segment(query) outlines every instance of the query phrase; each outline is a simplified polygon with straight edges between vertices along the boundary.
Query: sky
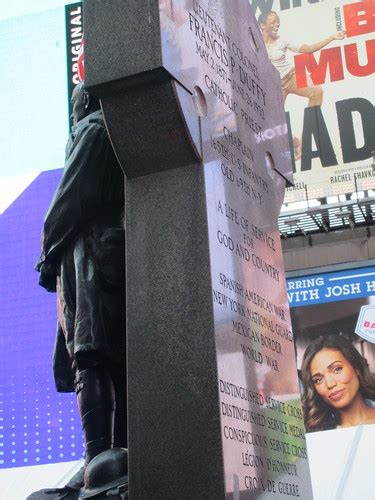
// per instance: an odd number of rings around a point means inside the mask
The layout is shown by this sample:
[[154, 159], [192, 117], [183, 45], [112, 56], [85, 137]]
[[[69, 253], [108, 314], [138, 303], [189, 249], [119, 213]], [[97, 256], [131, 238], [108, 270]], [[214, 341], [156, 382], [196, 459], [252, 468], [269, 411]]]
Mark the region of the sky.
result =
[[2, 475], [0, 482], [4, 485], [4, 468], [77, 460], [82, 454], [82, 440], [75, 395], [56, 395], [52, 378], [51, 359], [56, 327], [55, 295], [46, 293], [38, 284], [38, 275], [34, 268], [40, 252], [40, 242], [43, 219], [60, 177], [65, 155], [65, 147], [69, 132], [64, 3], [75, 3], [55, 0], [16, 0], [0, 7], [0, 84], [2, 117], [0, 139], [0, 296], [1, 333], [0, 338], [0, 466]]
[[5, 3], [1, 6], [0, 17], [0, 21], [9, 18], [14, 17], [21, 16], [45, 10], [53, 9], [57, 7], [61, 7], [67, 4], [74, 3], [73, 1], [55, 0], [16, 0], [18, 1]]
[[65, 145], [68, 135], [68, 109], [64, 4], [71, 3], [60, 0], [20, 0], [2, 5], [0, 18], [0, 91], [2, 98], [2, 117], [0, 140], [0, 215], [40, 172], [63, 167]]

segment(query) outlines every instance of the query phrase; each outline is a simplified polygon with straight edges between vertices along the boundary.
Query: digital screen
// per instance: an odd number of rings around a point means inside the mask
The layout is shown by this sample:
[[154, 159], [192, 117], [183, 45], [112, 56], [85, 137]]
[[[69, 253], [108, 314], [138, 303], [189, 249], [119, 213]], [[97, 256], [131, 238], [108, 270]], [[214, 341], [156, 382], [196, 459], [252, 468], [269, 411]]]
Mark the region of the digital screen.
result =
[[0, 80], [3, 117], [1, 128], [0, 217], [0, 241], [1, 245], [0, 280], [0, 469], [74, 461], [82, 458], [83, 450], [81, 427], [75, 394], [58, 394], [55, 389], [52, 371], [52, 357], [56, 326], [56, 294], [48, 293], [38, 285], [39, 275], [34, 269], [40, 253], [40, 243], [43, 220], [62, 172], [65, 146], [68, 136], [68, 107], [65, 5], [70, 2], [45, 0], [24, 1], [2, 6], [0, 17], [0, 71], [5, 77]]
[[40, 237], [41, 223], [61, 174], [61, 169], [41, 173], [0, 217], [1, 250], [2, 254], [0, 272], [1, 292], [0, 313], [1, 317], [0, 350], [0, 442], [0, 466], [5, 467], [16, 467], [80, 459], [82, 455], [82, 435], [75, 394], [56, 394], [52, 371], [52, 356], [56, 325], [56, 295], [48, 293], [38, 285], [38, 274], [34, 269], [40, 250]]

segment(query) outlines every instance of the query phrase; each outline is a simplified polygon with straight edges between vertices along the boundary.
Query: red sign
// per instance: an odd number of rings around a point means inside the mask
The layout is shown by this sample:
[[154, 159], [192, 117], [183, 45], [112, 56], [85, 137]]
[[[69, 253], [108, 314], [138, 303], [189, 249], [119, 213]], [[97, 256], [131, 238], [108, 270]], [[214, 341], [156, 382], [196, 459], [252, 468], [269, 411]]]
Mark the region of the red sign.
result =
[[78, 72], [78, 78], [80, 81], [84, 81], [84, 40], [82, 37], [82, 40], [80, 44], [79, 50], [77, 63], [78, 65], [77, 74]]

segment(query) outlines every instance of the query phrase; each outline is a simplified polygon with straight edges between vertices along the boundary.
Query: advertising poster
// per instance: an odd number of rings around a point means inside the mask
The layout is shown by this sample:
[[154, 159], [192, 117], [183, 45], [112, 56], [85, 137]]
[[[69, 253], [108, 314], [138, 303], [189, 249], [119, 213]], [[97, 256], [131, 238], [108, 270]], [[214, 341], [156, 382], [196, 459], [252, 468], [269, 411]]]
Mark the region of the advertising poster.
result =
[[370, 469], [372, 451], [375, 433], [375, 266], [290, 278], [286, 281], [294, 334], [300, 387], [304, 408], [304, 419], [307, 436], [308, 453], [315, 498], [322, 500], [332, 498], [372, 498], [375, 480], [371, 480]]
[[370, 0], [356, 2], [349, 0], [303, 1], [279, 0], [250, 0], [259, 24], [270, 59], [280, 73], [288, 122], [288, 131], [278, 129], [266, 131], [269, 135], [289, 133], [294, 171], [295, 186], [287, 188], [285, 203], [321, 197], [374, 189], [375, 181], [372, 156], [375, 149], [374, 73], [375, 69], [375, 2]]
[[[0, 27], [1, 73], [4, 77], [1, 82], [3, 108], [5, 119], [2, 131], [2, 165], [0, 177], [0, 240], [1, 244], [0, 289], [0, 497], [6, 499], [24, 499], [30, 493], [42, 487], [55, 486], [66, 477], [83, 455], [82, 431], [75, 394], [57, 394], [52, 374], [52, 356], [56, 330], [56, 296], [45, 292], [38, 284], [39, 275], [34, 268], [40, 254], [43, 219], [61, 176], [68, 130], [67, 49], [72, 55], [71, 67], [73, 71], [81, 27], [78, 6], [71, 6], [67, 17], [64, 0], [45, 2], [14, 2], [0, 9]], [[66, 37], [67, 31], [71, 36], [71, 42]]]
[[83, 80], [83, 74], [84, 70], [83, 63], [83, 9], [82, 2], [77, 2], [65, 6], [66, 38], [67, 77], [67, 93], [69, 101], [69, 117], [72, 113], [71, 98], [73, 90], [78, 83]]

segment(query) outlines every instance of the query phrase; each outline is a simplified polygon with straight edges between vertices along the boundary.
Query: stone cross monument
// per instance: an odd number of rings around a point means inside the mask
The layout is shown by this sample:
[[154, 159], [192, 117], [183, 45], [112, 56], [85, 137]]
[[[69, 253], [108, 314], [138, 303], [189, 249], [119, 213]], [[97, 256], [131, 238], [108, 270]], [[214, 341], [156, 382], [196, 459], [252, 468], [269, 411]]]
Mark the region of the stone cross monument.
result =
[[85, 82], [89, 90], [100, 97], [110, 138], [126, 177], [127, 330], [130, 499], [189, 499], [312, 498], [310, 479], [277, 219], [283, 198], [285, 186], [292, 176], [288, 138], [279, 76], [270, 62], [248, 0], [86, 0], [84, 7], [85, 31]]

